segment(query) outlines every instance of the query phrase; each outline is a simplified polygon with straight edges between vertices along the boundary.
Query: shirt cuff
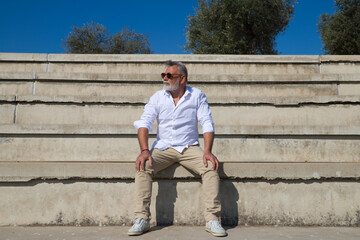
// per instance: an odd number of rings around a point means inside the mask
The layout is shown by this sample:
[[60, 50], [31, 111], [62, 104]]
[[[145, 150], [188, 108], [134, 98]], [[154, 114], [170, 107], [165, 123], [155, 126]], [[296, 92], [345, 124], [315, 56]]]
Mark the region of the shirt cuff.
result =
[[151, 125], [146, 123], [147, 122], [145, 122], [141, 120], [137, 120], [139, 121], [135, 121], [134, 124], [135, 127], [138, 131], [138, 129], [143, 127], [148, 129], [150, 133], [152, 130], [153, 132], [153, 129]]
[[210, 123], [206, 123], [202, 126], [203, 132], [203, 133], [208, 132], [215, 132], [214, 125]]

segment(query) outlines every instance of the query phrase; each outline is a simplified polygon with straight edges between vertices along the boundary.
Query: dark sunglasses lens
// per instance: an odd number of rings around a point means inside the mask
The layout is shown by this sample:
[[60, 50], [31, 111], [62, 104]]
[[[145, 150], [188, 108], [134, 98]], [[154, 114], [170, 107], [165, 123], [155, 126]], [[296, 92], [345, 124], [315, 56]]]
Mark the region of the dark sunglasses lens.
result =
[[166, 73], [165, 75], [165, 73], [161, 73], [161, 77], [164, 78], [165, 76], [170, 79], [173, 77], [170, 73]]

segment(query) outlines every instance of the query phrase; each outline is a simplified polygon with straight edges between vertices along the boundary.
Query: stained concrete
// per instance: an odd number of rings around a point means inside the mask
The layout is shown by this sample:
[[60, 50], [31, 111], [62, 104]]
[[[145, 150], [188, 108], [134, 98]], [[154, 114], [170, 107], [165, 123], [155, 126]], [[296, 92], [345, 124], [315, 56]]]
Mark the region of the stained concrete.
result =
[[[218, 239], [204, 231], [204, 227], [184, 226], [167, 226], [169, 227], [155, 226], [151, 227], [151, 231], [140, 236], [134, 237], [127, 236], [128, 227], [118, 226], [120, 227], [0, 227], [0, 234], [3, 240], [46, 240], [50, 239], [69, 240], [112, 240], [125, 239], [150, 240], [159, 239], [157, 240], [180, 239], [199, 240], [206, 239]], [[360, 237], [360, 228], [330, 227], [312, 227], [308, 228], [300, 227], [241, 227], [229, 228], [225, 227], [229, 236], [220, 239], [235, 240], [281, 240], [285, 239], [300, 240], [358, 240]]]
[[[230, 91], [229, 92], [230, 96], [226, 96], [219, 94], [206, 98], [210, 106], [212, 105], [226, 107], [234, 106], [234, 104], [243, 105], [265, 105], [286, 107], [295, 107], [305, 105], [335, 105], [356, 104], [360, 103], [360, 96], [355, 95], [343, 96], [335, 96], [331, 95], [319, 96], [283, 96], [279, 95], [275, 96], [240, 96], [242, 95], [231, 96]], [[61, 104], [65, 105], [76, 104], [95, 104], [105, 107], [110, 104], [125, 105], [145, 105], [149, 100], [150, 96], [141, 96], [141, 91], [137, 97], [135, 94], [130, 95], [108, 96], [81, 96], [71, 95], [67, 96], [61, 95], [22, 95], [18, 96], [14, 95], [10, 95], [0, 96], [0, 100], [3, 101], [27, 104]], [[222, 90], [221, 87], [217, 90]]]
[[[133, 180], [135, 173], [135, 166], [134, 162], [129, 163], [115, 162], [82, 162], [42, 162], [0, 162], [0, 181], [7, 182], [27, 182], [40, 179], [45, 180], [83, 179], [122, 180]], [[244, 163], [227, 162], [220, 163], [219, 172], [220, 178], [225, 180], [229, 179], [241, 181], [250, 179], [267, 181], [274, 180], [290, 180], [297, 181], [306, 180], [315, 181], [324, 180], [360, 179], [360, 163], [295, 163]], [[178, 179], [199, 180], [200, 176], [193, 174], [177, 163], [170, 167], [170, 168], [160, 172], [155, 177], [155, 179]]]
[[[0, 53], [0, 196], [0, 226], [19, 225], [130, 225], [132, 218], [134, 163], [139, 151], [135, 128], [131, 124], [139, 118], [150, 95], [161, 87], [159, 73], [165, 71], [164, 61], [170, 59], [183, 61], [189, 69], [189, 82], [207, 94], [215, 122], [216, 134], [213, 151], [222, 162], [221, 171], [222, 220], [227, 224], [313, 226], [359, 226], [360, 218], [359, 194], [360, 132], [359, 64], [360, 56], [257, 56], [235, 55], [111, 55], [23, 54]], [[153, 216], [152, 223], [204, 225], [200, 178], [180, 167], [174, 167], [156, 176], [152, 209]], [[155, 136], [153, 131], [150, 144]]]
[[[264, 103], [264, 105], [248, 105], [212, 106], [211, 109], [214, 121], [220, 125], [236, 126], [245, 125], [268, 126], [278, 125], [307, 126], [319, 126], [360, 125], [360, 118], [358, 113], [360, 110], [360, 104], [339, 104], [323, 105], [309, 104], [302, 106], [269, 106]], [[139, 119], [143, 111], [144, 105], [115, 105], [89, 104], [82, 105], [82, 103], [74, 104], [54, 104], [34, 103], [24, 104], [22, 103], [17, 105], [16, 123], [19, 124], [115, 124], [127, 124], [131, 125], [134, 121]], [[5, 123], [13, 122], [8, 119], [13, 120], [15, 104], [0, 104], [0, 111], [7, 111], [5, 115], [0, 115], [0, 123]]]
[[[355, 190], [360, 188], [360, 181], [316, 180], [272, 180], [252, 179], [226, 180], [221, 181], [220, 191], [222, 210], [221, 215], [223, 223], [229, 225], [273, 225], [296, 226], [360, 226], [360, 192]], [[79, 225], [83, 226], [110, 225], [130, 225], [134, 217], [133, 211], [134, 205], [134, 180], [100, 179], [75, 179], [65, 180], [38, 180], [16, 183], [12, 182], [0, 184], [0, 203], [1, 209], [0, 226], [27, 225]], [[151, 224], [198, 225], [205, 225], [203, 213], [204, 209], [202, 189], [200, 181], [195, 179], [178, 179], [172, 180], [162, 179], [154, 182], [153, 187], [152, 203], [150, 208], [152, 216]]]
[[[256, 97], [260, 95], [263, 97], [283, 97], [287, 96], [296, 97], [333, 96], [337, 95], [339, 86], [336, 84], [306, 84], [298, 85], [284, 84], [280, 86], [261, 84], [263, 85], [243, 84], [239, 85], [221, 84], [212, 85], [204, 84], [188, 84], [191, 86], [201, 89], [206, 95], [208, 99], [219, 98], [230, 99], [236, 97]], [[35, 94], [39, 96], [89, 96], [88, 100], [94, 101], [98, 97], [118, 97], [120, 96], [130, 98], [136, 96], [148, 100], [152, 94], [162, 88], [161, 83], [155, 84], [148, 84], [146, 88], [143, 88], [142, 84], [134, 83], [134, 84], [112, 83], [62, 83], [36, 82]], [[26, 88], [26, 84], [18, 83], [16, 86], [14, 82], [13, 86], [4, 85], [8, 88], [1, 90], [4, 94], [10, 95], [14, 94], [31, 95], [31, 92], [27, 92], [22, 88]], [[349, 86], [341, 85], [342, 95], [351, 95]]]
[[[248, 125], [234, 126], [222, 125], [216, 124], [216, 134], [223, 135], [236, 135], [257, 136], [261, 135], [265, 136], [269, 135], [286, 136], [290, 135], [303, 136], [324, 136], [328, 135], [335, 136], [337, 135], [342, 136], [360, 136], [360, 126], [311, 126], [258, 126]], [[54, 134], [79, 135], [83, 134], [92, 135], [131, 135], [136, 134], [136, 131], [132, 125], [126, 124], [89, 125], [87, 124], [0, 124], [0, 132], [3, 134], [20, 134], [27, 135], [32, 134], [47, 135]], [[202, 129], [199, 125], [199, 133], [202, 134]], [[155, 133], [156, 131], [156, 126], [153, 126]]]
[[[360, 142], [357, 137], [348, 137], [344, 139], [343, 137], [326, 139], [322, 136], [318, 137], [279, 137], [275, 136], [259, 138], [260, 137], [238, 136], [235, 138], [232, 136], [220, 136], [214, 139], [213, 151], [220, 161], [227, 162], [307, 162], [355, 163], [360, 161]], [[63, 136], [59, 135], [51, 136], [44, 135], [28, 136], [23, 136], [7, 136], [1, 137], [0, 146], [0, 161], [67, 161], [65, 162], [77, 161], [133, 162], [137, 158], [139, 150], [137, 136], [99, 135], [92, 136], [85, 135]], [[148, 138], [151, 145], [155, 140], [155, 136]], [[200, 145], [203, 146], [203, 138], [200, 138]]]

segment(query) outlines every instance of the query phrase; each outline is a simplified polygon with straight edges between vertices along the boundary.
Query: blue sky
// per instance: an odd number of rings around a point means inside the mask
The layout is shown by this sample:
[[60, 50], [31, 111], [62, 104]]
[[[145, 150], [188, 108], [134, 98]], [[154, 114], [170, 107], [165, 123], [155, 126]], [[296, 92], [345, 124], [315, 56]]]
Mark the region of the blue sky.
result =
[[[163, 0], [155, 1], [140, 0], [136, 1], [108, 0], [97, 1], [93, 0], [59, 0], [55, 1], [49, 0], [0, 0], [0, 52], [47, 53], [64, 53], [62, 46], [62, 39], [65, 39], [71, 30], [71, 26], [81, 26], [85, 23], [93, 21], [103, 24], [113, 34], [121, 30], [122, 26], [127, 26], [137, 32], [148, 35], [152, 50], [157, 54], [184, 54], [183, 46], [186, 42], [185, 34], [186, 18], [195, 12], [194, 8], [198, 6], [196, 0], [168, 1]], [[294, 16], [285, 32], [281, 33], [277, 38], [277, 49], [281, 55], [319, 55], [323, 54], [321, 39], [316, 27], [319, 16], [323, 13], [331, 13], [335, 11], [334, 0], [298, 0]]]

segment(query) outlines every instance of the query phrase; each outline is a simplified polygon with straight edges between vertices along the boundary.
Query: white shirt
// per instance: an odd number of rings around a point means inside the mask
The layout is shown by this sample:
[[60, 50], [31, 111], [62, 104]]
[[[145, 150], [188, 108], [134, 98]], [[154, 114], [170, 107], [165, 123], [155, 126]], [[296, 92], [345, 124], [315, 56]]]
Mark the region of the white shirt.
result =
[[171, 147], [181, 153], [186, 148], [190, 146], [199, 144], [198, 122], [202, 125], [203, 133], [208, 132], [214, 132], [214, 125], [209, 106], [207, 102], [205, 94], [200, 90], [196, 88], [186, 87], [186, 91], [179, 101], [176, 106], [169, 91], [163, 90], [157, 91], [150, 99], [144, 108], [144, 112], [139, 120], [134, 122], [134, 126], [138, 129], [144, 127], [151, 131], [153, 130], [152, 125], [155, 119], [157, 120], [157, 138], [152, 147], [160, 150], [164, 150]]

